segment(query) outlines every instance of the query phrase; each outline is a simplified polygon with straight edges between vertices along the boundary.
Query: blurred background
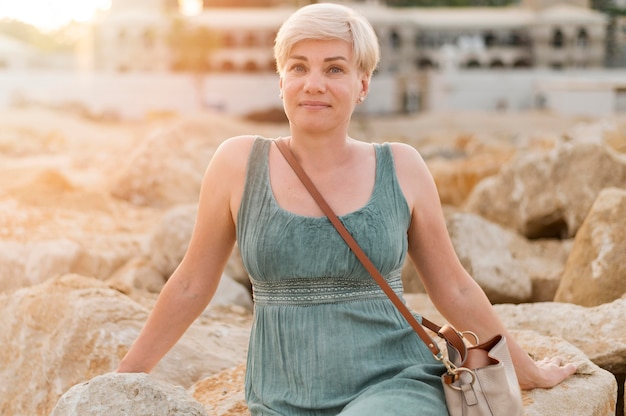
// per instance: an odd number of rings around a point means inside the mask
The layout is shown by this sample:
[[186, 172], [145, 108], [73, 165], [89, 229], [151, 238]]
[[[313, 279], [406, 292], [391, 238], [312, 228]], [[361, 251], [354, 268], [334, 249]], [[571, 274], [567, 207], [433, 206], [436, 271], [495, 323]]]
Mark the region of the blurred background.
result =
[[[256, 114], [279, 121], [282, 115], [272, 51], [274, 35], [282, 22], [295, 8], [311, 2], [300, 0], [42, 0], [0, 1], [0, 109], [33, 104], [66, 108], [96, 119], [141, 119], [154, 114], [188, 114], [206, 110], [242, 115]], [[626, 0], [357, 0], [344, 2], [360, 10], [369, 19], [378, 34], [383, 58], [372, 83], [370, 98], [357, 110], [366, 115], [417, 114], [421, 112], [466, 110], [505, 111], [548, 110], [563, 114], [594, 117], [626, 112]]]

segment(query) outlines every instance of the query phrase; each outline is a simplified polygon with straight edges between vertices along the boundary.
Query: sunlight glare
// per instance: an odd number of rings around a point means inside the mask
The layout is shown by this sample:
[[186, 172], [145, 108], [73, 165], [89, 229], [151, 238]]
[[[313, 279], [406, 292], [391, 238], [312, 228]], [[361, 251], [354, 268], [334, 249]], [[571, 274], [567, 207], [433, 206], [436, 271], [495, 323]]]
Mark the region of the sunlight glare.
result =
[[12, 0], [0, 0], [0, 18], [10, 18], [22, 21], [26, 23], [34, 25], [44, 30], [48, 30], [58, 28], [72, 21], [85, 22], [90, 21], [98, 10], [107, 10], [111, 5], [111, 0], [22, 0], [18, 1]]
[[203, 9], [203, 0], [179, 0], [179, 9], [182, 15], [191, 16], [197, 15], [201, 13]]

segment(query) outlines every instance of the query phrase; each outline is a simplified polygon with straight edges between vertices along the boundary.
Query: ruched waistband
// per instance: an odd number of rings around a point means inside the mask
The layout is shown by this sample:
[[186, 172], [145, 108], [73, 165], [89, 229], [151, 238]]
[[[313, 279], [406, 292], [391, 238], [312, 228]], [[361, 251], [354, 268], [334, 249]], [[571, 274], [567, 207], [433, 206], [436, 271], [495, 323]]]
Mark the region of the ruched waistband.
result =
[[[329, 303], [334, 303], [387, 296], [373, 279], [369, 281], [352, 280], [332, 277], [322, 278], [302, 278], [273, 281], [258, 281], [252, 278], [253, 298], [257, 305], [273, 304], [294, 305], [305, 305]], [[386, 277], [387, 281], [393, 290], [400, 295], [402, 294], [402, 283], [400, 273], [395, 273], [391, 276]]]

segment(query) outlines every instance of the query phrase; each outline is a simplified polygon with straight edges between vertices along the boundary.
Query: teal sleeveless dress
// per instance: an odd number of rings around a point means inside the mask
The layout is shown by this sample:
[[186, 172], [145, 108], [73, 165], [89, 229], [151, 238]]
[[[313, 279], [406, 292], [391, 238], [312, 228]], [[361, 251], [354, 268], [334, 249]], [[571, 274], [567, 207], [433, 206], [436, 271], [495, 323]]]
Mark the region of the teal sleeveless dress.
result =
[[[440, 377], [444, 370], [354, 255], [326, 217], [311, 217], [296, 215], [279, 207], [272, 191], [269, 178], [268, 156], [272, 140], [259, 137], [255, 141], [249, 157], [244, 192], [238, 216], [237, 239], [243, 262], [251, 278], [255, 305], [246, 372], [246, 399], [252, 415], [314, 416], [331, 415], [357, 416], [448, 415]], [[365, 206], [340, 218], [396, 292], [402, 294], [401, 271], [407, 252], [407, 231], [410, 221], [410, 212], [396, 177], [390, 144], [376, 145], [376, 177], [373, 193]]]

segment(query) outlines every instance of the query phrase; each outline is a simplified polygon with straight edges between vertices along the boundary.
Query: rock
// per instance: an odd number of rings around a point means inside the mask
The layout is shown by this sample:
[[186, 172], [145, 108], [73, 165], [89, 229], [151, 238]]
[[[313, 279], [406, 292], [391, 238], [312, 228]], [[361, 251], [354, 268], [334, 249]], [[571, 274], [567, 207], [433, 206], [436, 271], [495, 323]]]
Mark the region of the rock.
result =
[[[533, 331], [513, 331], [512, 334], [519, 344], [534, 358], [538, 360], [548, 357], [560, 356], [567, 362], [575, 363], [578, 368], [576, 374], [551, 389], [535, 389], [528, 391], [523, 391], [524, 416], [568, 415], [587, 416], [612, 416], [616, 415], [617, 391], [617, 386], [614, 376], [591, 362], [582, 351], [560, 338], [543, 336]], [[593, 394], [589, 394], [590, 386], [593, 386]]]
[[234, 305], [242, 307], [251, 312], [253, 309], [253, 301], [247, 288], [243, 286], [227, 275], [223, 274], [218, 285], [218, 287], [208, 307], [209, 308], [213, 308], [221, 306], [225, 306]]
[[492, 303], [520, 303], [530, 299], [532, 292], [532, 284], [528, 275], [523, 269], [520, 264], [512, 255], [509, 246], [515, 238], [521, 239], [511, 232], [472, 214], [455, 214], [447, 220], [447, 227], [457, 255], [463, 266], [474, 279], [481, 286]]
[[171, 275], [180, 263], [186, 252], [190, 241], [194, 226], [197, 212], [197, 204], [184, 204], [172, 208], [167, 211], [159, 223], [151, 233], [149, 245], [149, 256], [151, 261], [162, 274], [167, 278]]
[[440, 157], [429, 158], [426, 162], [436, 184], [442, 204], [461, 206], [475, 185], [483, 179], [498, 173], [501, 168], [512, 156], [514, 150], [510, 148], [505, 149], [499, 148], [481, 148], [472, 150], [467, 148], [473, 143], [476, 147], [476, 138], [459, 138], [457, 142], [462, 142], [463, 154], [459, 157], [450, 158]]
[[93, 191], [73, 185], [58, 171], [51, 169], [17, 174], [18, 179], [4, 189], [0, 188], [0, 291], [15, 289], [41, 283], [51, 276], [73, 273], [91, 276], [104, 280], [130, 259], [142, 253], [146, 237], [145, 232], [146, 224], [152, 222], [155, 215], [153, 210], [137, 208], [113, 199], [100, 191]]
[[[456, 211], [446, 214], [448, 231], [456, 252], [463, 266], [485, 291], [492, 303], [551, 301], [558, 287], [563, 270], [571, 245], [570, 240], [537, 240], [529, 241], [515, 232], [474, 214]], [[418, 274], [411, 260], [407, 258], [401, 275], [406, 293], [425, 293], [424, 289]]]
[[573, 303], [584, 306], [595, 306], [610, 302], [626, 294], [626, 189], [608, 188], [601, 192], [591, 208], [590, 212], [577, 233], [571, 253], [567, 261], [554, 301]]
[[626, 319], [626, 298], [621, 298], [610, 303], [594, 307], [586, 307], [564, 303], [553, 303], [549, 302], [519, 305], [495, 305], [496, 311], [507, 327], [516, 330], [533, 330], [547, 336], [555, 336], [566, 340], [581, 350], [597, 365], [615, 374], [626, 374], [626, 336]]
[[106, 281], [109, 286], [127, 295], [133, 295], [135, 291], [140, 291], [158, 294], [161, 290], [166, 281], [163, 275], [158, 271], [150, 260], [144, 257], [136, 257], [131, 259], [124, 265], [113, 273]]
[[522, 238], [513, 240], [510, 247], [512, 255], [518, 262], [522, 268], [528, 275], [532, 283], [532, 294], [529, 302], [543, 302], [552, 301], [558, 288], [565, 265], [573, 243], [572, 239], [561, 240], [553, 239], [547, 239], [527, 240]]
[[51, 275], [71, 273], [73, 266], [81, 255], [82, 247], [76, 242], [66, 239], [45, 241], [24, 243], [11, 241], [0, 241], [0, 291], [12, 290], [41, 283]]
[[121, 374], [112, 373], [97, 376], [88, 381], [74, 386], [62, 396], [52, 411], [51, 416], [102, 416], [119, 415], [172, 416], [203, 416], [207, 415], [202, 405], [195, 400], [181, 387], [168, 384], [158, 380], [146, 374]]
[[[150, 260], [166, 279], [171, 275], [182, 260], [188, 247], [194, 227], [197, 210], [197, 204], [186, 204], [172, 208], [166, 212], [161, 221], [151, 235], [149, 252]], [[222, 276], [218, 289], [210, 305], [226, 305], [233, 304], [241, 306], [252, 311], [252, 297], [248, 288], [249, 280], [246, 273], [245, 277], [247, 284], [243, 286], [226, 275]], [[229, 270], [238, 271], [244, 267], [236, 265], [241, 262], [238, 251], [235, 247], [228, 263], [230, 264]]]
[[[110, 186], [112, 195], [138, 205], [161, 207], [197, 202], [200, 188], [204, 172], [219, 142], [215, 136], [216, 130], [207, 122], [187, 120], [163, 127], [155, 131], [138, 145], [136, 149], [121, 166], [119, 173]], [[222, 140], [229, 136], [223, 136]]]
[[546, 153], [519, 153], [503, 167], [499, 174], [485, 179], [475, 187], [464, 205], [464, 209], [495, 222], [514, 229], [524, 236], [531, 238], [570, 238], [575, 235], [599, 193], [606, 187], [624, 187], [626, 183], [626, 155], [616, 152], [606, 145], [594, 143], [565, 143]]
[[[148, 310], [96, 279], [75, 275], [64, 275], [47, 281], [43, 284], [0, 295], [0, 343], [3, 347], [0, 351], [0, 414], [15, 416], [41, 414], [48, 414], [60, 396], [71, 386], [116, 369], [119, 362], [137, 336], [148, 316]], [[246, 355], [251, 321], [250, 313], [241, 310], [217, 308], [200, 317], [154, 369], [152, 373], [155, 378], [187, 388], [199, 379], [236, 365]]]
[[251, 414], [246, 406], [244, 385], [245, 375], [245, 362], [237, 366], [201, 380], [194, 384], [190, 390], [193, 397], [201, 403], [202, 403], [208, 414], [212, 415], [227, 416], [243, 416]]

